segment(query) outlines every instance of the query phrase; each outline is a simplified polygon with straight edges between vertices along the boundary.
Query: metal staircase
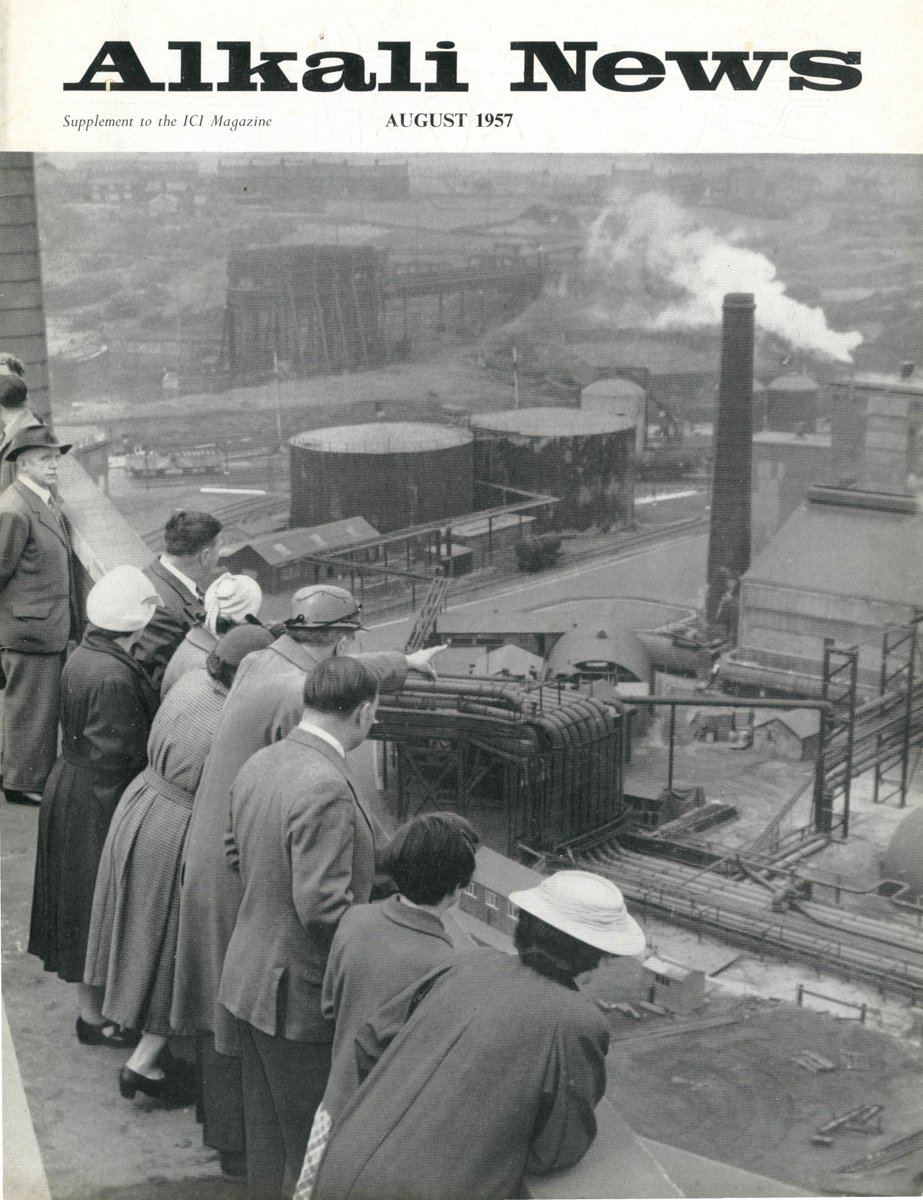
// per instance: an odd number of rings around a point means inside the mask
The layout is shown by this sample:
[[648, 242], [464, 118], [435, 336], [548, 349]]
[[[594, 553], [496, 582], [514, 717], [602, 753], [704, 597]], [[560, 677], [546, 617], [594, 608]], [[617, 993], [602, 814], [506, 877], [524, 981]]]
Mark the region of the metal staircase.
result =
[[444, 604], [449, 584], [449, 577], [445, 575], [435, 575], [432, 581], [405, 646], [405, 653], [412, 653], [422, 648], [433, 629], [438, 615]]

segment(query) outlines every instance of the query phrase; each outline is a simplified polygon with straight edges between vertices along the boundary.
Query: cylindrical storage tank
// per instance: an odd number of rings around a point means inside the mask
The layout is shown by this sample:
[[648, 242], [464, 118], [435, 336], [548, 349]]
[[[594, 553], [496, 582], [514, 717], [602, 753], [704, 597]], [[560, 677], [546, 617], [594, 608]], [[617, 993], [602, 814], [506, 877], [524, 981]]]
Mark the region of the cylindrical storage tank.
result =
[[625, 418], [614, 414], [596, 413], [561, 407], [539, 407], [472, 416], [471, 426], [474, 437], [475, 479], [530, 492], [557, 496], [561, 503], [536, 521], [538, 529], [586, 529], [592, 526], [626, 525], [632, 520], [634, 497], [634, 426]]
[[814, 432], [818, 413], [820, 388], [814, 380], [803, 374], [791, 374], [778, 377], [768, 385], [766, 403], [766, 428], [772, 430]]
[[645, 449], [646, 429], [646, 390], [634, 381], [620, 377], [612, 377], [599, 380], [584, 388], [581, 393], [580, 408], [585, 411], [606, 414], [613, 414], [627, 418], [635, 426], [635, 453], [639, 457]]
[[291, 472], [291, 523], [293, 527], [311, 526], [362, 515], [381, 533], [469, 513], [473, 508], [472, 435], [467, 430], [441, 425], [404, 422], [382, 422], [328, 428], [300, 433], [290, 440]]

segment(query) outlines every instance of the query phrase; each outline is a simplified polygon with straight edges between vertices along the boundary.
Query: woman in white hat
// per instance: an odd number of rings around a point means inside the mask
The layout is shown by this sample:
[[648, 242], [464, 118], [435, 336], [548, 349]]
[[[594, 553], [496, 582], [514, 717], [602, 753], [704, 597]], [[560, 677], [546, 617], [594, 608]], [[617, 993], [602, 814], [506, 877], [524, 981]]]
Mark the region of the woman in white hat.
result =
[[502, 1200], [520, 1195], [524, 1175], [546, 1173], [578, 1162], [596, 1136], [594, 1108], [604, 1094], [609, 1025], [599, 1010], [579, 993], [575, 980], [609, 955], [637, 955], [645, 948], [644, 933], [628, 913], [618, 887], [593, 873], [565, 870], [509, 897], [521, 912], [515, 937], [517, 957], [491, 951], [470, 955], [448, 968], [439, 968], [380, 1011], [356, 1037], [357, 1062], [367, 1078], [335, 1122], [322, 1156], [311, 1143], [294, 1200], [435, 1200]]
[[176, 681], [189, 671], [205, 667], [207, 657], [214, 649], [220, 637], [234, 627], [258, 616], [262, 602], [262, 591], [257, 581], [248, 575], [226, 573], [213, 580], [204, 594], [204, 616], [201, 622], [191, 628], [168, 662], [161, 685], [161, 697], [165, 696]]
[[41, 806], [29, 944], [28, 949], [63, 980], [78, 983], [79, 1005], [77, 1036], [82, 1043], [92, 1045], [125, 1045], [128, 1037], [114, 1025], [104, 1022], [99, 1006], [101, 992], [82, 983], [94, 887], [100, 857], [112, 814], [125, 786], [145, 764], [147, 740], [158, 699], [130, 650], [154, 613], [160, 599], [147, 577], [134, 566], [119, 566], [104, 576], [90, 589], [86, 604], [88, 625], [82, 641], [63, 667], [61, 690], [62, 751], [48, 778]]

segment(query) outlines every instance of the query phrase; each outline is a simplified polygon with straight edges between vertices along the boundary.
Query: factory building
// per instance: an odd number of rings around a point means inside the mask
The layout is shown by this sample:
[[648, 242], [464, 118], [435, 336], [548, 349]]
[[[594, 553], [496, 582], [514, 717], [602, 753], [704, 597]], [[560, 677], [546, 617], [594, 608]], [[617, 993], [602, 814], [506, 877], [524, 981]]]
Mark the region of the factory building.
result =
[[317, 583], [327, 578], [329, 570], [316, 560], [330, 554], [344, 554], [357, 544], [374, 540], [379, 534], [363, 517], [352, 517], [347, 519], [309, 528], [297, 528], [269, 533], [252, 539], [235, 549], [227, 558], [227, 569], [234, 573], [248, 574], [256, 579], [264, 591], [276, 592], [310, 583]]
[[384, 422], [327, 428], [299, 434], [290, 441], [291, 469], [291, 524], [295, 527], [337, 521], [358, 513], [383, 533], [469, 513], [473, 511], [472, 437], [468, 431], [450, 426], [405, 422]]
[[832, 384], [832, 480], [840, 486], [851, 486], [900, 494], [919, 493], [923, 479], [923, 378], [916, 373], [913, 363], [905, 363], [897, 374], [863, 374], [836, 379]]
[[858, 687], [877, 691], [880, 682], [882, 637], [885, 627], [905, 625], [923, 613], [923, 574], [920, 548], [923, 543], [923, 517], [912, 498], [829, 488], [813, 488], [807, 501], [790, 518], [745, 574], [741, 587], [738, 649], [722, 661], [721, 678], [726, 682], [787, 693], [818, 694], [824, 639], [834, 638], [838, 646], [859, 646]]
[[517, 646], [544, 661], [546, 678], [652, 682], [654, 670], [661, 668], [658, 639], [646, 639], [643, 632], [688, 619], [694, 614], [690, 608], [631, 598], [571, 600], [544, 606], [541, 612], [505, 610], [472, 615], [464, 611], [450, 611], [437, 617], [435, 637], [453, 647], [499, 648], [508, 645]]
[[470, 423], [474, 436], [474, 471], [476, 478], [495, 485], [557, 496], [561, 502], [545, 520], [549, 528], [586, 530], [591, 527], [627, 526], [633, 518], [635, 426], [622, 416], [556, 407], [544, 407], [476, 415]]
[[805, 499], [811, 485], [831, 479], [831, 436], [825, 432], [792, 432], [766, 429], [754, 434], [752, 469], [752, 554], [758, 554]]

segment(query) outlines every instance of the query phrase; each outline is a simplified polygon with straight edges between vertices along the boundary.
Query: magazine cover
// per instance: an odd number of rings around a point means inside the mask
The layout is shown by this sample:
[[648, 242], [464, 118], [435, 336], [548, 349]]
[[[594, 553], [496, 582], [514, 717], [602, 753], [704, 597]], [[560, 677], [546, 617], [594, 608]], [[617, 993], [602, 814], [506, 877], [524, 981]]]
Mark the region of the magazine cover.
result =
[[3, 1188], [16, 1200], [372, 1198], [916, 1195], [923, 1180], [921, 669], [923, 415], [923, 130], [914, 98], [919, 18], [910, 0], [805, 6], [653, 0], [649, 5], [319, 4], [73, 6], [8, 0], [0, 16], [0, 801], [2, 814]]

